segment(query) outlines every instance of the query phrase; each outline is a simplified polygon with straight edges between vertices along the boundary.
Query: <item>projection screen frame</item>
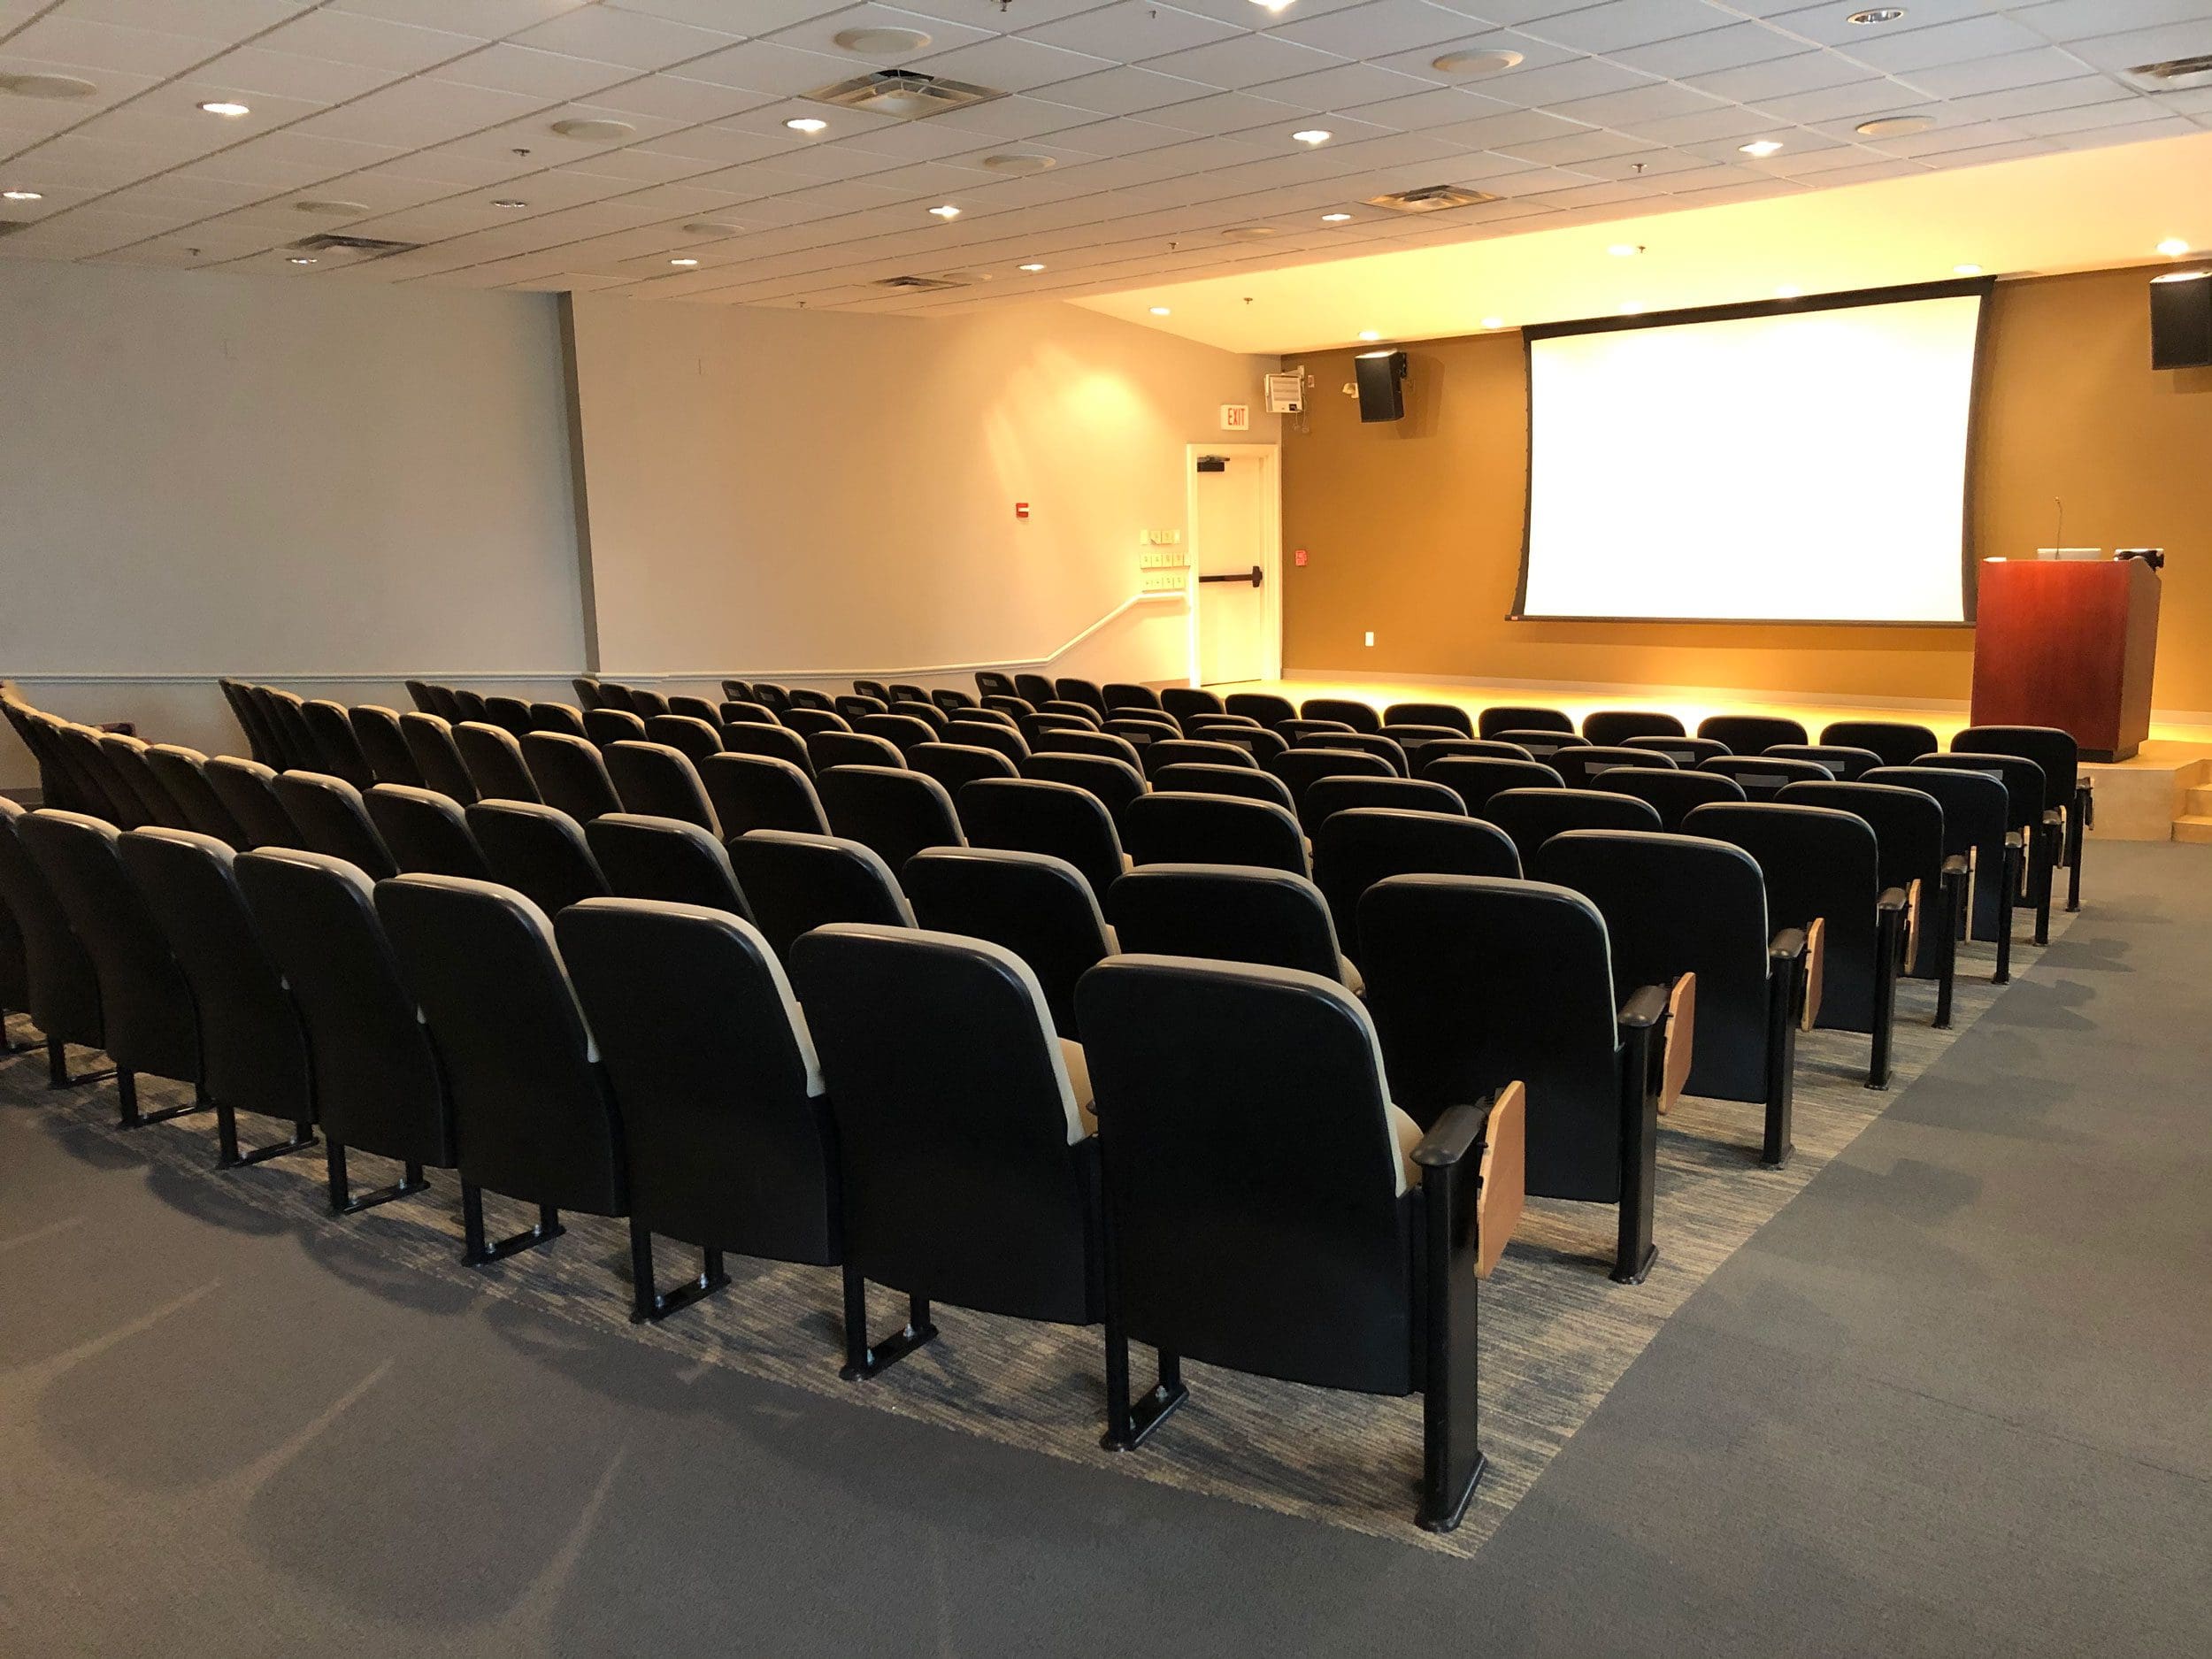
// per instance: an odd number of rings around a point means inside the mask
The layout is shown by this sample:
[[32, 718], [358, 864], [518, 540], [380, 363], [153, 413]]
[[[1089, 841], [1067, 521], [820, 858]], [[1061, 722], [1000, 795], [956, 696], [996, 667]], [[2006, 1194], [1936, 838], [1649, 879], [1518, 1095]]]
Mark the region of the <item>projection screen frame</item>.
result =
[[[1530, 622], [1784, 627], [1973, 629], [1978, 611], [1978, 557], [1975, 551], [1975, 465], [1982, 419], [1989, 319], [1996, 277], [1984, 275], [1917, 284], [1526, 326], [1521, 330], [1526, 405], [1527, 457], [1520, 568], [1509, 622]], [[1618, 332], [1966, 296], [1980, 297], [1969, 395], [1961, 539], [1961, 620], [1944, 620], [1557, 615], [1529, 612], [1525, 609], [1532, 536], [1535, 474], [1534, 342], [1549, 338]]]

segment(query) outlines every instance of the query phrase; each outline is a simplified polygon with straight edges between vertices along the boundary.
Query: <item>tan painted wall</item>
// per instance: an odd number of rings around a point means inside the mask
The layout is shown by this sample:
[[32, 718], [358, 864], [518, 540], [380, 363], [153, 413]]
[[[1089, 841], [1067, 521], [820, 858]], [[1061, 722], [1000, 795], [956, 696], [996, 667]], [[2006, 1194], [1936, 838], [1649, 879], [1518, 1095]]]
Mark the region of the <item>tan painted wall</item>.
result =
[[[1307, 568], [1285, 568], [1285, 672], [1691, 687], [1901, 700], [1963, 700], [1970, 690], [1971, 632], [1954, 629], [1509, 622], [1526, 505], [1526, 373], [1518, 334], [1502, 334], [1413, 343], [1405, 420], [1364, 426], [1340, 387], [1352, 380], [1350, 350], [1300, 358], [1317, 378], [1305, 433], [1291, 421], [1285, 440], [1285, 545], [1309, 550]], [[2065, 540], [2075, 546], [2163, 545], [2170, 550], [2155, 703], [2162, 711], [2212, 710], [2212, 370], [2160, 375], [2150, 371], [2145, 269], [2001, 284], [1992, 304], [1974, 476], [1978, 545], [1982, 554], [2024, 552], [2051, 541], [2055, 496], [2066, 500]]]
[[[573, 310], [602, 661], [609, 672], [851, 673], [1037, 657], [1056, 650], [1137, 590], [1140, 530], [1186, 527], [1186, 444], [1221, 440], [1219, 404], [1254, 405], [1253, 442], [1273, 439], [1276, 423], [1256, 413], [1266, 361], [1228, 354], [1064, 305], [1022, 306], [940, 321], [578, 297]], [[1125, 673], [1150, 677], [1182, 672], [1184, 632], [1146, 606], [1131, 614], [1116, 643]]]

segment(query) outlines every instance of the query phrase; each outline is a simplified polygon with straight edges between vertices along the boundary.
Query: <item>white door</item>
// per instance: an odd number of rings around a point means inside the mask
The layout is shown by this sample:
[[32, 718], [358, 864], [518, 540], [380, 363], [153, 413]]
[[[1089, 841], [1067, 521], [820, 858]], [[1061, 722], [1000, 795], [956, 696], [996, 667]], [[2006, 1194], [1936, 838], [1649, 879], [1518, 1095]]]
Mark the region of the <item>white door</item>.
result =
[[1263, 457], [1247, 453], [1219, 457], [1220, 471], [1201, 466], [1195, 477], [1194, 549], [1198, 582], [1199, 680], [1207, 685], [1265, 679], [1269, 596], [1253, 576], [1271, 565], [1263, 542], [1271, 516], [1265, 495], [1270, 472]]

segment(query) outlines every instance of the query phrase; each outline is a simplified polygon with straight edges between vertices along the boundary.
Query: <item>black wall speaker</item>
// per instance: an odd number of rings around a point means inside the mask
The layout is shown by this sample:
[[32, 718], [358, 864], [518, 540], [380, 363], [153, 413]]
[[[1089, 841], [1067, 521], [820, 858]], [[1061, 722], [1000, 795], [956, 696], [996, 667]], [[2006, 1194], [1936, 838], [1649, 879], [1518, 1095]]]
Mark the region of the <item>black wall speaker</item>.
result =
[[1407, 355], [1402, 350], [1361, 354], [1355, 359], [1362, 422], [1394, 421], [1403, 418], [1404, 412], [1402, 385], [1408, 368]]
[[[2150, 285], [2153, 365], [2156, 371], [2212, 366], [2212, 268], [2193, 272], [2170, 273], [2154, 280]], [[1366, 380], [1362, 376], [1363, 406]]]

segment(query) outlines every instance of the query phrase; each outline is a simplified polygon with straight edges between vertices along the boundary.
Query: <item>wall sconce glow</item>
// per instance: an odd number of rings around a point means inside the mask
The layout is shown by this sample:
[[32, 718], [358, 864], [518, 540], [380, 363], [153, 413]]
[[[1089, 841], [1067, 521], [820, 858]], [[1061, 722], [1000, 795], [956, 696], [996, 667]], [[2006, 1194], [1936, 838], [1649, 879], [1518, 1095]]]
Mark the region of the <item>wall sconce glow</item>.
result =
[[42, 193], [31, 190], [10, 189], [0, 193], [0, 199], [14, 202], [36, 202], [43, 199]]
[[1757, 158], [1763, 159], [1779, 152], [1784, 147], [1780, 142], [1772, 140], [1758, 140], [1740, 146], [1740, 152]]
[[956, 205], [948, 204], [932, 207], [928, 211], [931, 215], [945, 220], [949, 220], [960, 216], [961, 209]]
[[1333, 134], [1326, 129], [1311, 128], [1297, 131], [1291, 135], [1294, 141], [1313, 147], [1325, 143], [1333, 137]]
[[1371, 330], [1362, 330], [1356, 337], [1363, 342], [1374, 342], [1379, 341], [1381, 335], [1378, 331]]
[[1618, 309], [1621, 315], [1634, 315], [1640, 314], [1647, 309], [1642, 302], [1624, 303]]
[[669, 263], [672, 266], [686, 268], [696, 267], [701, 263], [696, 257], [676, 257], [669, 259]]
[[1978, 264], [1962, 263], [1953, 266], [1954, 274], [1962, 277], [1970, 277], [1978, 276], [1983, 273], [1983, 267]]
[[1608, 249], [1609, 255], [1617, 257], [1635, 257], [1645, 251], [1643, 245], [1622, 242], [1610, 245]]
[[1482, 326], [1486, 329], [1497, 329], [1505, 326], [1505, 319], [1499, 317], [1486, 317], [1482, 319]]
[[1271, 13], [1279, 13], [1286, 9], [1294, 0], [1253, 0], [1253, 3]]
[[2170, 238], [2159, 242], [2156, 251], [2169, 257], [2178, 257], [2185, 256], [2191, 251], [2190, 244], [2181, 238]]
[[790, 119], [784, 123], [787, 129], [810, 135], [826, 130], [827, 122], [822, 119], [810, 117]]
[[1321, 215], [1321, 222], [1333, 225], [1348, 222], [1355, 217], [1348, 212], [1340, 211]]
[[226, 119], [238, 119], [250, 114], [250, 107], [243, 104], [228, 101], [211, 101], [200, 104], [198, 107], [203, 112]]
[[1021, 265], [1018, 268], [1022, 272], [1031, 273], [1041, 273], [1048, 268], [1044, 264], [1033, 262]]
[[1148, 309], [1148, 315], [1164, 318], [1171, 315], [1171, 308], [1164, 306], [1153, 306]]

